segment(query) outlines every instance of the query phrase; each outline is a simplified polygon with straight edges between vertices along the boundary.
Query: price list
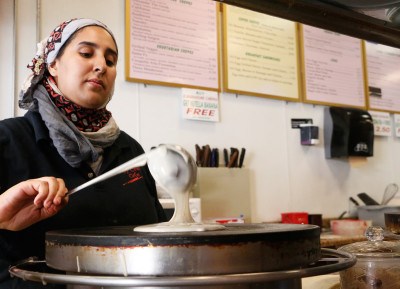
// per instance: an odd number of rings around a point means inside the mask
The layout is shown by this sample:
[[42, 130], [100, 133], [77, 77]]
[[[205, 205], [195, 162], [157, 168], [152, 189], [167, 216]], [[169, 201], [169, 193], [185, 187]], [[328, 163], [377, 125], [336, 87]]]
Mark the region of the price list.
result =
[[334, 32], [302, 24], [305, 79], [305, 102], [342, 105], [366, 108], [365, 84], [364, 79], [364, 65], [362, 49], [362, 41], [358, 39]]
[[224, 45], [225, 57], [226, 57], [224, 73], [225, 87], [227, 91], [234, 92], [244, 93], [252, 95], [267, 96], [292, 100], [299, 100], [299, 94], [298, 59], [296, 23], [283, 19], [237, 7], [224, 5], [223, 11], [224, 13], [225, 40]]
[[127, 41], [129, 47], [127, 79], [132, 81], [158, 83], [174, 86], [208, 88], [212, 90], [219, 90], [219, 63], [217, 17], [217, 5], [214, 1], [206, 0], [129, 0], [127, 4]]
[[395, 131], [395, 135], [396, 137], [400, 137], [400, 114], [394, 114], [394, 119]]
[[375, 111], [371, 111], [369, 112], [373, 120], [374, 128], [374, 135], [379, 136], [391, 136], [392, 134], [392, 124], [390, 114], [386, 112]]
[[369, 97], [369, 109], [380, 110], [390, 112], [400, 112], [400, 89], [399, 85], [400, 75], [400, 49], [369, 42], [365, 42], [368, 75]]

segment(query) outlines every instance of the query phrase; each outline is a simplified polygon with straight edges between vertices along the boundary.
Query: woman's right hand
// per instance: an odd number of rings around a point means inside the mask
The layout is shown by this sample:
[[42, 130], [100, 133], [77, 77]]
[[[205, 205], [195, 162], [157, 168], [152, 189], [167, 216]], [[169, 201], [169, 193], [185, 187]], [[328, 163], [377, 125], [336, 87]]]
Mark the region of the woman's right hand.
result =
[[17, 184], [0, 195], [0, 229], [5, 229], [15, 231], [21, 230], [37, 222], [50, 217], [54, 215], [68, 203], [68, 197], [64, 199], [64, 196], [68, 191], [63, 180], [59, 178], [49, 177], [43, 177], [41, 178], [28, 180]]

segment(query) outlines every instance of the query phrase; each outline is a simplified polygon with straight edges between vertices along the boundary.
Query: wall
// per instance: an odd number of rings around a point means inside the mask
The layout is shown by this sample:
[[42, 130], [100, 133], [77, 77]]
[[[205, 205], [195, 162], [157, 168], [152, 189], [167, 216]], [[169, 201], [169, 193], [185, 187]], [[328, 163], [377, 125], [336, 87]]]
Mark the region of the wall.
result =
[[[255, 222], [279, 220], [281, 211], [306, 211], [310, 213], [323, 213], [325, 217], [336, 217], [349, 208], [348, 198], [364, 191], [380, 201], [386, 185], [391, 182], [400, 183], [399, 168], [399, 157], [400, 140], [393, 137], [375, 137], [375, 157], [369, 158], [368, 165], [354, 170], [346, 160], [337, 160], [325, 159], [323, 143], [323, 106], [288, 102], [264, 98], [226, 93], [220, 93], [221, 122], [213, 123], [185, 120], [181, 116], [181, 90], [176, 88], [127, 82], [124, 79], [124, 36], [125, 31], [124, 8], [125, 2], [121, 0], [71, 0], [67, 1], [63, 0], [40, 0], [39, 39], [48, 35], [55, 26], [67, 19], [77, 17], [89, 17], [96, 18], [106, 23], [114, 32], [120, 51], [120, 57], [114, 97], [109, 107], [121, 128], [141, 143], [145, 150], [160, 143], [173, 143], [180, 144], [194, 154], [194, 144], [208, 145], [221, 149], [225, 147], [245, 147], [248, 153], [244, 165], [252, 171], [250, 184], [252, 211], [252, 220]], [[36, 18], [29, 11], [35, 11], [35, 1], [25, 0], [17, 0], [17, 26], [18, 24], [16, 83], [20, 84], [28, 72], [25, 66], [33, 56], [36, 31]], [[312, 118], [315, 124], [320, 127], [320, 144], [312, 147], [300, 146], [299, 130], [291, 128], [291, 118]], [[1, 87], [0, 107], [12, 96], [4, 89], [11, 89], [7, 83]], [[1, 66], [0, 70], [3, 74], [10, 69]], [[10, 116], [0, 111], [0, 118]], [[0, 42], [0, 48], [4, 49], [4, 42]], [[20, 116], [24, 111], [16, 111]]]
[[14, 6], [12, 0], [5, 0], [0, 2], [0, 34], [2, 39], [0, 46], [0, 53], [1, 57], [2, 69], [0, 69], [1, 88], [0, 107], [0, 116], [9, 116], [13, 115], [14, 111], [14, 105], [12, 97], [6, 97], [12, 95], [14, 90], [14, 73], [13, 69], [15, 57], [14, 52], [14, 23]]

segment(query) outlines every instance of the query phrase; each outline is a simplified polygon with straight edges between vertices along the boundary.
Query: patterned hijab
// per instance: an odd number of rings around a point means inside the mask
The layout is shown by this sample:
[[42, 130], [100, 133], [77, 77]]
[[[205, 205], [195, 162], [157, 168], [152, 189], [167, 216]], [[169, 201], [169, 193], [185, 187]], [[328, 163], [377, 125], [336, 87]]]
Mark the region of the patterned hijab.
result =
[[24, 109], [31, 110], [36, 110], [37, 105], [32, 93], [38, 84], [43, 84], [53, 101], [60, 110], [69, 120], [73, 122], [80, 131], [95, 132], [102, 128], [108, 122], [111, 117], [111, 113], [104, 108], [96, 109], [89, 109], [81, 107], [70, 101], [62, 95], [62, 93], [58, 90], [57, 85], [48, 72], [48, 68], [54, 61], [64, 45], [73, 34], [84, 27], [91, 26], [99, 26], [105, 29], [111, 35], [115, 43], [115, 39], [111, 31], [102, 23], [96, 20], [90, 19], [73, 19], [64, 22], [55, 28], [49, 37], [38, 43], [38, 50], [34, 59], [29, 63], [27, 67], [32, 70], [32, 74], [28, 76], [23, 85], [20, 95], [19, 106]]
[[119, 135], [120, 131], [109, 111], [104, 108], [92, 109], [83, 108], [64, 97], [49, 73], [48, 68], [54, 61], [64, 45], [72, 35], [80, 29], [89, 26], [99, 26], [105, 29], [115, 39], [111, 31], [101, 22], [91, 19], [73, 19], [63, 23], [54, 29], [50, 36], [38, 43], [38, 50], [36, 56], [28, 66], [32, 71], [23, 84], [20, 94], [19, 106], [24, 109], [39, 112], [45, 124], [49, 130], [49, 135], [62, 158], [73, 167], [79, 167], [84, 162], [88, 163], [97, 174], [102, 161], [104, 149], [112, 145]]

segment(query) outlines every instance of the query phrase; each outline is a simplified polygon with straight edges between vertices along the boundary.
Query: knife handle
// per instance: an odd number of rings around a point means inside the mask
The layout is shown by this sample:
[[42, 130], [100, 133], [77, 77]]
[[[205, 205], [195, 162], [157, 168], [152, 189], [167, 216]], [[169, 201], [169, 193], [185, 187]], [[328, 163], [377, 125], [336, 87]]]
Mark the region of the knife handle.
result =
[[234, 162], [232, 166], [233, 167], [238, 167], [238, 164], [239, 152], [237, 148], [232, 147], [230, 148], [231, 152], [230, 155], [232, 159], [234, 153], [236, 152], [237, 154], [234, 160]]
[[246, 151], [246, 150], [247, 149], [243, 148], [242, 147], [239, 161], [239, 168], [242, 168], [243, 163]]
[[366, 205], [379, 205], [379, 203], [377, 202], [368, 195], [367, 194], [363, 192], [364, 193], [360, 193], [357, 195], [365, 204]]
[[204, 149], [203, 155], [202, 166], [205, 167], [209, 167], [210, 163], [210, 159], [211, 155], [210, 156], [211, 151], [210, 150], [210, 146], [208, 145], [206, 145]]
[[224, 155], [224, 159], [225, 165], [227, 168], [229, 163], [228, 158], [228, 152], [226, 148], [223, 150]]
[[352, 197], [349, 198], [349, 199], [355, 206], [359, 206], [359, 203]]
[[235, 150], [232, 155], [230, 161], [228, 165], [228, 168], [230, 168], [234, 166], [234, 165], [237, 160], [238, 152], [239, 151]]
[[212, 149], [211, 154], [211, 162], [210, 166], [213, 167], [218, 167], [219, 165], [219, 156], [218, 149], [214, 148], [216, 149]]
[[199, 146], [198, 144], [195, 145], [196, 155], [196, 162], [197, 166], [202, 166], [202, 151]]

